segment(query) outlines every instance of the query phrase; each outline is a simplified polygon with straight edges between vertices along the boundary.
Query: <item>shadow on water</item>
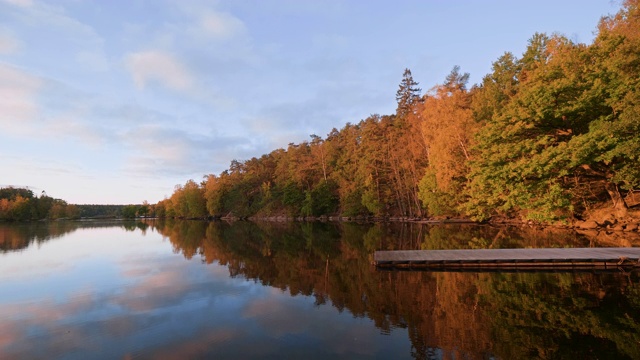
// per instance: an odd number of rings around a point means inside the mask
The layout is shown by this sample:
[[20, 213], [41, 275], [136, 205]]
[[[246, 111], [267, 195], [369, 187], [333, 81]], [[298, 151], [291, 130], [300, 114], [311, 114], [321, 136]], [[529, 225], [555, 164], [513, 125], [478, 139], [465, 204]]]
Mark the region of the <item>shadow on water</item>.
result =
[[329, 305], [341, 312], [349, 312], [355, 317], [369, 318], [382, 333], [389, 333], [399, 328], [406, 329], [411, 342], [411, 355], [415, 358], [467, 359], [564, 358], [596, 359], [601, 358], [640, 359], [640, 287], [638, 274], [542, 273], [450, 273], [428, 272], [378, 272], [370, 264], [374, 250], [424, 249], [616, 246], [607, 240], [601, 244], [598, 239], [573, 232], [546, 229], [451, 225], [447, 226], [427, 226], [416, 224], [372, 224], [281, 223], [158, 221], [150, 224], [171, 242], [174, 252], [188, 259], [199, 257], [205, 264], [218, 263], [227, 267], [231, 277], [241, 277], [297, 295], [314, 296], [316, 306]]

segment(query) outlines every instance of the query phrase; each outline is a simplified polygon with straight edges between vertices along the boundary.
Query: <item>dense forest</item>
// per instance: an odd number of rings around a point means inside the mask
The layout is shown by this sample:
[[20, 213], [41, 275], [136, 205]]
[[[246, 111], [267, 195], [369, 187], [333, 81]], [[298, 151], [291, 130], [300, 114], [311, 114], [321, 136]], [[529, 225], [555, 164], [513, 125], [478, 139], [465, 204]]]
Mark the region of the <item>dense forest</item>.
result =
[[312, 134], [310, 140], [245, 161], [232, 160], [229, 168], [218, 175], [208, 175], [200, 182], [192, 180], [177, 186], [172, 196], [155, 205], [159, 216], [194, 218], [212, 216], [317, 216], [321, 215], [429, 217], [438, 216], [461, 216], [481, 221], [496, 217], [549, 222], [584, 218], [595, 209], [606, 205], [621, 218], [639, 201], [634, 201], [634, 192], [640, 189], [640, 12], [637, 0], [628, 0], [616, 15], [602, 18], [597, 28], [597, 36], [590, 45], [574, 42], [562, 35], [534, 34], [520, 58], [507, 52], [493, 63], [492, 70], [479, 84], [468, 87], [468, 75], [455, 66], [443, 82], [423, 94], [408, 68], [404, 73], [397, 94], [397, 111], [391, 115], [373, 115], [355, 124], [348, 123], [340, 130], [334, 129], [324, 138]]

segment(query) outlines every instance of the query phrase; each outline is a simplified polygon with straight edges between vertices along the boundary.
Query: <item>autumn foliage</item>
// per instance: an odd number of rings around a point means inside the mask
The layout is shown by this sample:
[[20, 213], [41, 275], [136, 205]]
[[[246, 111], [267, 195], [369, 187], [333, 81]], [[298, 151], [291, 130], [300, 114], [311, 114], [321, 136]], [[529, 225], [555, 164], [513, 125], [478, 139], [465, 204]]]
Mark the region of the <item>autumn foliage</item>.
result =
[[177, 186], [172, 196], [156, 205], [156, 213], [171, 217], [247, 216], [390, 216], [407, 217], [462, 216], [480, 220], [503, 216], [546, 222], [582, 216], [606, 201], [623, 217], [629, 205], [625, 199], [640, 189], [640, 12], [637, 0], [628, 0], [616, 15], [603, 18], [598, 26], [597, 36], [591, 44], [576, 43], [561, 35], [534, 34], [521, 58], [507, 52], [493, 63], [492, 71], [479, 84], [468, 87], [468, 76], [456, 66], [443, 82], [423, 94], [408, 68], [404, 73], [396, 98], [398, 106], [395, 114], [371, 116], [355, 124], [348, 123], [340, 130], [334, 129], [324, 138], [312, 134], [311, 140], [244, 161], [232, 161], [229, 169], [218, 175], [207, 175], [200, 184], [190, 180], [184, 185]]
[[65, 201], [47, 196], [44, 192], [38, 197], [30, 189], [7, 187], [5, 188], [0, 188], [0, 221], [20, 221], [67, 218], [75, 218], [79, 216], [79, 210], [76, 205], [68, 204]]

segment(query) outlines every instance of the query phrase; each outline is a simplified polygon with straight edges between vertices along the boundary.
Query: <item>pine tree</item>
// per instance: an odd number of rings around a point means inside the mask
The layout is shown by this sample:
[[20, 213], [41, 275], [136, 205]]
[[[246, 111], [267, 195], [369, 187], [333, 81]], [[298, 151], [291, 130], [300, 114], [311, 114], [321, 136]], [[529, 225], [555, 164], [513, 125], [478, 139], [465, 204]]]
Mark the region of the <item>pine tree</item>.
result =
[[417, 87], [420, 84], [413, 79], [411, 71], [407, 68], [403, 73], [403, 77], [396, 94], [396, 98], [398, 106], [396, 111], [396, 115], [402, 118], [413, 111], [413, 107], [420, 99], [420, 95], [421, 89]]

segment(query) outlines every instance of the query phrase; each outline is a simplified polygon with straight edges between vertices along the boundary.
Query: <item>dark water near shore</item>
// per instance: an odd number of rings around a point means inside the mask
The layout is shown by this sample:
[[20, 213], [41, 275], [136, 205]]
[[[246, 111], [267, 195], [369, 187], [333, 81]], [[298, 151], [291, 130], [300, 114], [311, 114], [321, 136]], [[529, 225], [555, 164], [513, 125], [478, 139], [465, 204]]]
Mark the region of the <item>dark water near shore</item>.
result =
[[422, 249], [621, 246], [632, 242], [623, 235], [594, 238], [563, 230], [460, 225], [430, 226], [411, 224], [238, 223], [183, 221], [136, 222], [64, 222], [25, 224], [0, 224], [0, 359], [78, 359], [295, 358], [560, 359], [640, 359], [640, 277], [635, 273], [472, 273], [376, 271], [370, 264], [374, 250]]

